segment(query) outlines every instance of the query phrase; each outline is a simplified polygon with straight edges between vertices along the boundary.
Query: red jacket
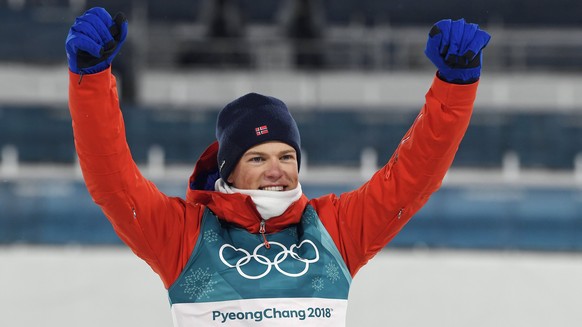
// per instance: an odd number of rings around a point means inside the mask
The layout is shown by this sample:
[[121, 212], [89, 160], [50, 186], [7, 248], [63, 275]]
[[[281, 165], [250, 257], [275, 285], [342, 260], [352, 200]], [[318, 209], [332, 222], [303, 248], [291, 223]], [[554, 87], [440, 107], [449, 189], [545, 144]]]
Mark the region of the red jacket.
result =
[[[260, 217], [250, 197], [240, 194], [225, 194], [218, 192], [187, 189], [186, 199], [166, 196], [141, 174], [132, 158], [125, 136], [124, 124], [118, 101], [115, 78], [109, 69], [96, 74], [84, 75], [80, 84], [78, 75], [70, 72], [69, 101], [76, 147], [86, 185], [94, 201], [99, 205], [121, 239], [159, 275], [167, 289], [176, 280], [190, 257], [199, 234], [200, 222], [204, 210], [207, 206], [220, 218], [245, 228], [252, 233], [258, 233]], [[304, 196], [292, 205], [280, 216], [272, 218], [266, 222], [266, 233], [272, 233], [298, 222], [305, 207], [309, 203], [315, 208], [323, 224], [332, 237], [352, 276], [391, 240], [439, 187], [452, 161], [470, 120], [478, 84], [463, 85], [449, 84], [435, 77], [422, 110], [387, 164], [374, 174], [372, 178], [358, 189], [338, 196], [332, 194], [309, 200]], [[216, 166], [217, 146], [214, 142], [197, 162], [191, 181], [205, 171]]]

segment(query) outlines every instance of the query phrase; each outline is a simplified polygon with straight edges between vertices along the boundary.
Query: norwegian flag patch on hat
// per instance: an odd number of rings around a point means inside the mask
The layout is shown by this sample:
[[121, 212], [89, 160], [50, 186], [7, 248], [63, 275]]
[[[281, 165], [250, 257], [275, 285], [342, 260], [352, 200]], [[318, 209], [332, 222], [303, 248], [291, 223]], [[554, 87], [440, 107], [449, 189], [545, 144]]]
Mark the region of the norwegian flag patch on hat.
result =
[[256, 135], [259, 136], [264, 134], [268, 134], [268, 129], [266, 125], [262, 125], [264, 126], [256, 127], [255, 129]]

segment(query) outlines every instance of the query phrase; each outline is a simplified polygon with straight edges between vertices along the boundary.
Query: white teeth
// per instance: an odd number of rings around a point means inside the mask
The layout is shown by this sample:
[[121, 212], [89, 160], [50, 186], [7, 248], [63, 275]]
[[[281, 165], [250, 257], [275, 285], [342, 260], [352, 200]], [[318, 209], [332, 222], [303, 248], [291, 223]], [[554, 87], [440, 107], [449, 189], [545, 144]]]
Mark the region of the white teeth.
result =
[[271, 187], [266, 187], [262, 188], [262, 190], [271, 191], [283, 191], [283, 186], [269, 186]]

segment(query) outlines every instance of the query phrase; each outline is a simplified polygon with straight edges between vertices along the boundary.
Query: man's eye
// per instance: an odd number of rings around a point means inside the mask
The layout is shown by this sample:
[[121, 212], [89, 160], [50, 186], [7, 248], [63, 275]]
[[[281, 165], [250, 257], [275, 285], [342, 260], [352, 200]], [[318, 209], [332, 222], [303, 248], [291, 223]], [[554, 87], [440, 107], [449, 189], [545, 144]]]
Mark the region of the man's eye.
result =
[[281, 160], [293, 160], [294, 158], [294, 156], [292, 155], [285, 155], [281, 157]]
[[263, 160], [263, 158], [261, 157], [253, 157], [248, 160], [251, 162], [256, 162], [256, 163], [264, 161]]

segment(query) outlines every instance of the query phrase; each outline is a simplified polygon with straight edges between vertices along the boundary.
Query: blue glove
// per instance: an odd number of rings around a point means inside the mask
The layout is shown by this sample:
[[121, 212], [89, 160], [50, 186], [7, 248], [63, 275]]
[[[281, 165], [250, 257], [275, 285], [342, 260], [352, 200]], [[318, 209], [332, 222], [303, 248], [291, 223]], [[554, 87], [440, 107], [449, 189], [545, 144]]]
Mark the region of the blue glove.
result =
[[88, 10], [82, 15], [77, 18], [69, 31], [65, 44], [69, 68], [73, 72], [79, 74], [93, 74], [107, 69], [119, 51], [127, 35], [127, 29], [128, 23], [124, 14], [118, 13], [113, 19], [105, 9], [99, 7], [95, 7]]
[[437, 22], [430, 31], [425, 51], [426, 55], [438, 69], [437, 75], [443, 80], [451, 83], [460, 84], [469, 84], [478, 80], [480, 76], [482, 61], [482, 50], [488, 43], [491, 37], [488, 33], [482, 30], [475, 24], [466, 23], [464, 19], [453, 21], [448, 19]]

